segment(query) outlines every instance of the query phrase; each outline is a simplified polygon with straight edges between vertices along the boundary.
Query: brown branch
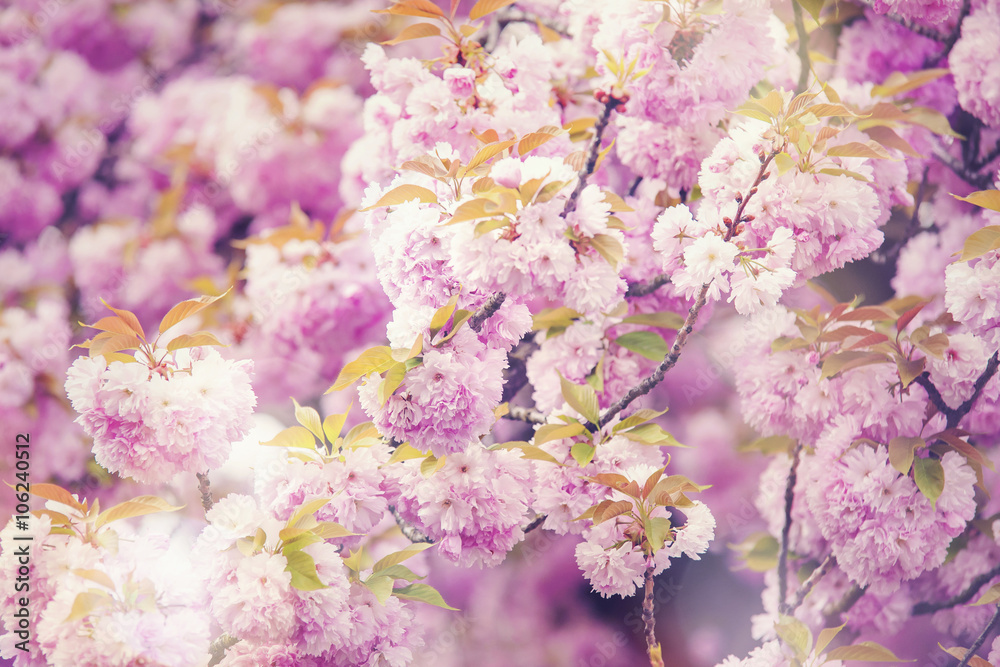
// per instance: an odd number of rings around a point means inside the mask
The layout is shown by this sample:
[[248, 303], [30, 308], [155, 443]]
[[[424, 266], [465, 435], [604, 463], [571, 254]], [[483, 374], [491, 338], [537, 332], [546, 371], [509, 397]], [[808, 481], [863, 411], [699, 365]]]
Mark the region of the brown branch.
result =
[[600, 151], [600, 145], [612, 112], [622, 102], [616, 98], [610, 97], [604, 105], [601, 113], [595, 125], [595, 133], [589, 148], [588, 159], [584, 166], [578, 173], [578, 178], [576, 186], [567, 201], [562, 212], [562, 217], [566, 217], [576, 209], [578, 197], [586, 186], [588, 177], [594, 172]]
[[523, 406], [509, 406], [508, 414], [502, 416], [505, 418], [535, 424], [542, 424], [546, 423], [545, 415], [536, 409]]
[[416, 527], [409, 523], [402, 517], [394, 506], [389, 506], [389, 510], [395, 520], [403, 535], [413, 543], [426, 543], [431, 544], [435, 541], [425, 534]]
[[530, 532], [538, 528], [543, 524], [547, 517], [547, 515], [539, 515], [523, 528], [523, 532], [526, 533]]
[[481, 331], [485, 321], [498, 311], [507, 296], [504, 292], [497, 292], [489, 297], [483, 305], [468, 321], [470, 328], [477, 333]]
[[204, 510], [206, 513], [211, 510], [214, 504], [214, 500], [211, 491], [209, 478], [207, 473], [196, 473], [199, 484], [198, 488], [201, 495], [201, 500]]
[[625, 298], [646, 296], [653, 293], [663, 286], [671, 282], [671, 275], [664, 273], [656, 276], [644, 282], [639, 282], [629, 283], [625, 294]]
[[645, 585], [642, 616], [644, 622], [647, 647], [651, 667], [664, 667], [661, 647], [655, 637], [654, 580], [653, 571], [654, 567], [651, 563], [645, 570]]
[[797, 591], [790, 606], [792, 612], [800, 606], [811, 591], [819, 581], [823, 577], [836, 565], [836, 558], [831, 554], [815, 569]]
[[797, 468], [800, 461], [803, 446], [801, 442], [797, 442], [793, 451], [791, 464], [786, 483], [784, 498], [784, 522], [782, 527], [778, 560], [778, 590], [779, 614], [790, 615], [791, 609], [787, 601], [788, 577], [788, 560], [790, 531], [792, 523], [792, 507], [794, 500], [794, 489], [797, 478]]
[[855, 584], [838, 603], [828, 606], [823, 612], [825, 617], [838, 616], [846, 612], [866, 593], [868, 587], [862, 587]]
[[960, 662], [957, 667], [967, 667], [971, 659], [985, 642], [993, 627], [997, 625], [1000, 620], [1000, 605], [998, 605], [991, 619], [983, 630], [966, 652], [964, 657]]
[[[691, 308], [668, 353], [652, 374], [627, 391], [621, 399], [609, 407], [600, 418], [597, 425], [589, 424], [588, 428], [593, 432], [605, 426], [620, 412], [638, 398], [646, 394], [662, 381], [664, 376], [678, 361], [682, 350], [688, 339], [700, 312], [707, 300], [707, 295], [711, 282], [702, 286]], [[757, 188], [769, 175], [767, 169], [779, 151], [775, 150], [769, 154], [759, 153], [761, 165], [759, 172], [746, 197], [737, 194], [738, 208], [734, 220], [724, 219], [727, 229], [723, 239], [730, 241], [740, 224], [745, 221], [744, 215], [748, 202], [757, 193]]]
[[241, 641], [240, 639], [227, 634], [223, 634], [210, 644], [209, 651], [211, 655], [211, 659], [208, 667], [212, 667], [222, 661], [227, 650]]
[[923, 61], [922, 68], [924, 69], [928, 68], [948, 56], [961, 35], [961, 30], [963, 22], [968, 15], [971, 9], [971, 0], [964, 0], [954, 27], [950, 34], [943, 41], [943, 47], [941, 52], [934, 56], [929, 56]]
[[993, 568], [993, 569], [982, 574], [973, 579], [968, 588], [946, 601], [936, 603], [926, 602], [922, 602], [915, 605], [912, 610], [913, 615], [923, 615], [933, 613], [940, 610], [954, 607], [967, 602], [973, 598], [983, 586], [996, 577], [1000, 575], [1000, 564]]
[[952, 172], [974, 187], [981, 190], [989, 189], [992, 184], [992, 175], [988, 173], [982, 174], [971, 171], [964, 165], [946, 153], [940, 151], [936, 151], [933, 156], [940, 162], [952, 170]]
[[946, 416], [948, 429], [957, 427], [962, 418], [968, 414], [974, 406], [985, 387], [994, 376], [1000, 367], [1000, 350], [997, 350], [989, 360], [985, 369], [976, 380], [972, 395], [957, 408], [952, 408], [947, 405], [939, 391], [930, 379], [929, 373], [925, 371], [914, 380], [926, 390], [931, 401], [940, 412]]

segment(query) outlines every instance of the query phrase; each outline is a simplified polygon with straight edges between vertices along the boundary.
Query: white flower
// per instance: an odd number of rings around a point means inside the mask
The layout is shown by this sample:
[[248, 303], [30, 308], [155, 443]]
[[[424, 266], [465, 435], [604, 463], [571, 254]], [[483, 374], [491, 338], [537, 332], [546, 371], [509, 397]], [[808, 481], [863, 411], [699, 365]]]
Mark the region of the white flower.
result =
[[688, 272], [693, 280], [702, 284], [706, 284], [717, 278], [723, 277], [725, 273], [732, 270], [734, 261], [739, 252], [739, 248], [716, 235], [710, 234], [695, 240], [684, 252], [684, 262]]
[[779, 268], [771, 270], [762, 270], [755, 276], [749, 275], [745, 272], [736, 272], [732, 280], [732, 293], [727, 301], [734, 302], [738, 313], [745, 315], [753, 314], [765, 307], [771, 307], [775, 306], [783, 291], [794, 282], [796, 275], [794, 271], [788, 268]]

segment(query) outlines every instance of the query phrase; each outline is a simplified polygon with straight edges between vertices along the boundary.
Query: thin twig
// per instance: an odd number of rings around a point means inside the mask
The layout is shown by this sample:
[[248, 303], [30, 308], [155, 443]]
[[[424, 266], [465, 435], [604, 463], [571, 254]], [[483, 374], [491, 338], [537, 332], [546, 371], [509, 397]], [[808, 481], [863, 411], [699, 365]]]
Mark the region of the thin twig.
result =
[[867, 590], [867, 586], [862, 587], [855, 584], [839, 602], [824, 609], [823, 614], [826, 617], [838, 616], [850, 610], [859, 599], [864, 595]]
[[1000, 350], [997, 350], [989, 360], [985, 369], [976, 380], [972, 395], [957, 408], [949, 407], [936, 387], [931, 380], [929, 373], [925, 371], [914, 380], [926, 390], [931, 401], [940, 412], [946, 416], [948, 429], [957, 427], [963, 417], [971, 411], [985, 387], [994, 376], [1000, 367]]
[[651, 667], [664, 667], [661, 645], [656, 641], [655, 630], [654, 587], [653, 565], [649, 564], [645, 572], [645, 585], [642, 617], [644, 622], [647, 647]]
[[926, 57], [922, 65], [923, 70], [928, 68], [948, 56], [961, 35], [962, 26], [971, 9], [971, 0], [964, 0], [955, 24], [954, 28], [944, 41], [942, 51], [936, 55]]
[[958, 176], [974, 187], [980, 190], [988, 189], [992, 184], [992, 175], [988, 173], [981, 174], [970, 170], [964, 165], [943, 151], [935, 151], [934, 156], [935, 158], [950, 169]]
[[222, 661], [227, 650], [241, 641], [240, 639], [227, 634], [223, 634], [210, 644], [209, 651], [211, 655], [211, 659], [208, 667], [212, 667]]
[[[609, 407], [601, 416], [596, 426], [592, 424], [587, 427], [593, 432], [604, 427], [620, 412], [638, 398], [646, 394], [662, 381], [664, 376], [677, 362], [701, 310], [707, 301], [707, 296], [711, 283], [706, 283], [701, 287], [669, 352], [652, 374], [627, 391], [621, 399]], [[779, 151], [773, 151], [769, 154], [760, 153], [761, 167], [753, 184], [745, 197], [737, 196], [738, 206], [735, 218], [731, 221], [726, 217], [727, 230], [723, 238], [726, 242], [731, 240], [737, 229], [745, 220], [744, 214], [748, 203], [756, 192], [759, 185], [768, 178], [768, 167]]]
[[539, 515], [523, 528], [523, 533], [528, 533], [538, 528], [543, 524], [547, 517], [547, 515]]
[[802, 442], [797, 442], [793, 451], [791, 464], [786, 483], [784, 498], [784, 522], [782, 527], [778, 560], [778, 589], [779, 613], [787, 615], [791, 609], [787, 601], [788, 577], [788, 560], [790, 531], [792, 523], [792, 508], [794, 500], [794, 489], [797, 478], [797, 470], [803, 447]]
[[823, 576], [825, 576], [836, 564], [836, 558], [831, 554], [816, 568], [797, 590], [789, 609], [793, 611], [798, 608]]
[[478, 333], [480, 332], [486, 320], [496, 313], [502, 305], [506, 297], [505, 292], [497, 292], [490, 296], [477, 312], [468, 319], [469, 328]]
[[633, 181], [629, 188], [628, 193], [627, 191], [627, 196], [634, 196], [639, 186], [643, 180], [643, 176], [637, 176]]
[[211, 491], [209, 478], [207, 473], [199, 473], [195, 473], [199, 482], [199, 491], [201, 495], [201, 502], [206, 513], [211, 510], [214, 504], [214, 500]]
[[403, 535], [413, 543], [432, 543], [435, 541], [417, 528], [405, 520], [394, 506], [389, 506], [389, 510], [395, 520]]
[[671, 275], [664, 273], [656, 276], [644, 282], [639, 282], [629, 283], [625, 294], [625, 298], [646, 296], [656, 291], [661, 287], [671, 282]]
[[606, 129], [612, 112], [622, 102], [611, 96], [604, 105], [601, 113], [595, 125], [595, 133], [589, 148], [588, 160], [579, 172], [576, 187], [566, 202], [561, 217], [566, 217], [576, 209], [578, 197], [586, 186], [588, 177], [594, 172], [600, 151], [600, 147], [603, 135]]
[[967, 667], [971, 659], [985, 642], [993, 627], [997, 625], [1000, 620], [1000, 605], [998, 605], [991, 619], [983, 630], [966, 652], [964, 657], [960, 662], [957, 667]]
[[808, 80], [811, 67], [809, 52], [809, 36], [805, 27], [802, 7], [799, 2], [792, 2], [793, 7], [794, 21], [798, 39], [798, 56], [800, 63], [800, 71], [795, 93], [797, 95], [804, 93], [808, 86]]
[[534, 424], [543, 424], [547, 422], [544, 414], [536, 409], [523, 406], [509, 406], [508, 413], [502, 417]]
[[914, 606], [912, 611], [913, 615], [921, 615], [933, 613], [940, 610], [951, 608], [969, 601], [978, 593], [980, 589], [990, 581], [1000, 575], [1000, 565], [998, 565], [991, 570], [980, 575], [973, 579], [968, 588], [946, 601], [937, 603], [925, 602], [918, 603]]

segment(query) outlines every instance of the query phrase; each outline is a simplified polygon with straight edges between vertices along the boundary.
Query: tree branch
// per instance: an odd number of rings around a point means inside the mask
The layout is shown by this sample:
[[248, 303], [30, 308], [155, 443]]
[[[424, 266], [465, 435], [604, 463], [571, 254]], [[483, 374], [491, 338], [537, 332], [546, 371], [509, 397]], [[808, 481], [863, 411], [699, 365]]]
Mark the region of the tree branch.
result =
[[509, 406], [509, 411], [503, 418], [535, 424], [542, 424], [546, 423], [545, 415], [536, 409], [523, 406]]
[[973, 394], [957, 408], [952, 408], [947, 405], [939, 391], [930, 379], [929, 373], [925, 371], [914, 380], [926, 390], [931, 401], [940, 412], [946, 416], [948, 429], [957, 427], [962, 418], [968, 414], [974, 406], [985, 387], [997, 372], [1000, 367], [1000, 350], [997, 350], [989, 360], [985, 369], [975, 381]]
[[792, 612], [800, 606], [811, 591], [822, 578], [836, 565], [836, 558], [831, 554], [815, 569], [797, 591], [790, 606]]
[[199, 484], [199, 491], [201, 495], [201, 500], [204, 510], [206, 513], [211, 510], [214, 504], [214, 500], [211, 491], [209, 478], [207, 473], [200, 473], [196, 473]]
[[[711, 283], [703, 284], [691, 308], [668, 353], [652, 374], [627, 391], [621, 399], [607, 408], [596, 426], [591, 424], [587, 427], [593, 432], [605, 426], [620, 412], [638, 398], [646, 394], [662, 381], [664, 376], [678, 361], [683, 347], [686, 343], [700, 312], [707, 300], [707, 296]], [[746, 197], [737, 195], [738, 208], [734, 220], [724, 219], [727, 229], [723, 239], [730, 241], [740, 224], [745, 221], [744, 214], [748, 203], [757, 191], [757, 187], [768, 178], [768, 167], [779, 151], [773, 151], [769, 154], [759, 153], [761, 167]]]
[[1000, 620], [1000, 605], [998, 605], [991, 619], [983, 630], [966, 652], [964, 657], [960, 662], [957, 667], [966, 667], [974, 655], [985, 642], [993, 627], [997, 625]]
[[792, 609], [787, 602], [789, 537], [792, 523], [792, 507], [794, 500], [794, 489], [797, 478], [797, 468], [799, 464], [803, 447], [802, 442], [797, 442], [793, 450], [791, 465], [787, 478], [784, 499], [784, 521], [781, 534], [778, 562], [778, 597], [780, 614], [789, 615]]
[[663, 286], [671, 282], [671, 275], [664, 273], [656, 276], [644, 282], [639, 282], [629, 283], [625, 294], [625, 298], [646, 296], [653, 293]]
[[575, 210], [579, 195], [586, 186], [588, 177], [594, 172], [600, 151], [600, 147], [603, 135], [606, 129], [612, 112], [622, 102], [616, 98], [610, 97], [604, 105], [601, 113], [595, 125], [595, 133], [590, 146], [587, 162], [578, 173], [578, 180], [575, 188], [565, 204], [562, 214], [564, 218]]
[[402, 517], [394, 506], [389, 506], [389, 510], [400, 529], [403, 535], [413, 543], [426, 543], [430, 544], [435, 541], [411, 524], [410, 524]]
[[967, 602], [973, 598], [983, 586], [996, 577], [1000, 575], [1000, 564], [993, 568], [993, 569], [982, 574], [973, 579], [968, 588], [946, 601], [937, 603], [926, 602], [922, 602], [915, 605], [912, 610], [913, 615], [923, 615], [933, 613], [940, 610], [954, 607]]
[[655, 631], [654, 586], [653, 564], [648, 564], [645, 573], [645, 585], [642, 618], [644, 622], [647, 647], [651, 667], [664, 667], [661, 646], [656, 640]]
[[489, 297], [488, 299], [472, 317], [468, 321], [470, 328], [477, 333], [480, 332], [486, 320], [490, 318], [502, 305], [506, 297], [505, 292], [497, 292]]
[[211, 655], [211, 659], [208, 667], [212, 667], [222, 661], [227, 650], [241, 641], [240, 639], [227, 634], [223, 634], [210, 644], [209, 651]]
[[922, 68], [924, 69], [928, 68], [948, 56], [961, 34], [962, 25], [971, 10], [971, 0], [964, 0], [954, 27], [950, 34], [943, 40], [936, 41], [943, 41], [943, 47], [941, 52], [935, 56], [929, 56], [923, 61]]

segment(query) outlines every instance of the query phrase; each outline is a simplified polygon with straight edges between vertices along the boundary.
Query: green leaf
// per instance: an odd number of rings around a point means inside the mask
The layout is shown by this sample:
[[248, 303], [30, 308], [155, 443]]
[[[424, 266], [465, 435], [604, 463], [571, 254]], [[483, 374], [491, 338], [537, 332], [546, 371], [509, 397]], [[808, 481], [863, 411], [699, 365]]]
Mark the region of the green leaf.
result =
[[112, 605], [112, 597], [107, 593], [94, 588], [88, 591], [79, 593], [74, 600], [70, 613], [63, 622], [67, 622], [79, 620], [88, 616], [93, 612], [102, 607]]
[[660, 411], [649, 409], [640, 409], [624, 419], [612, 428], [612, 433], [617, 433], [622, 430], [628, 429], [656, 418], [666, 413], [667, 409]]
[[621, 243], [613, 236], [602, 234], [598, 234], [592, 238], [591, 244], [594, 248], [613, 268], [617, 268], [619, 264], [623, 262], [624, 258], [624, 249]]
[[872, 96], [883, 97], [891, 97], [917, 88], [944, 76], [950, 72], [947, 68], [936, 68], [906, 73], [894, 72], [880, 85], [873, 86]]
[[671, 434], [667, 432], [657, 424], [653, 423], [645, 423], [630, 429], [618, 432], [618, 434], [634, 441], [649, 445], [681, 447], [688, 447], [681, 443]]
[[662, 548], [671, 528], [671, 524], [669, 519], [664, 517], [650, 517], [645, 521], [644, 528], [647, 541], [653, 554]]
[[553, 309], [546, 309], [533, 316], [532, 327], [533, 332], [554, 327], [567, 327], [571, 325], [575, 319], [582, 317], [582, 314], [575, 310], [567, 307], [561, 307]]
[[319, 579], [314, 559], [304, 551], [295, 550], [284, 554], [287, 561], [286, 569], [291, 575], [291, 585], [298, 590], [306, 591], [319, 590], [328, 587]]
[[278, 433], [275, 437], [270, 440], [259, 443], [264, 446], [271, 446], [295, 448], [300, 448], [312, 450], [316, 450], [316, 441], [312, 432], [308, 429], [301, 426], [291, 426]]
[[574, 420], [573, 422], [566, 424], [542, 424], [536, 431], [533, 441], [536, 446], [552, 441], [576, 436], [587, 432], [586, 426]]
[[985, 190], [971, 193], [969, 196], [963, 197], [952, 194], [955, 198], [968, 203], [1000, 213], [1000, 191], [996, 190]]
[[927, 445], [923, 438], [900, 436], [890, 440], [888, 447], [888, 453], [890, 464], [903, 475], [908, 475], [914, 459], [914, 453], [916, 449]]
[[413, 543], [401, 550], [390, 554], [377, 561], [372, 568], [374, 574], [378, 574], [382, 571], [405, 561], [433, 546], [433, 544], [423, 543]]
[[439, 459], [433, 455], [428, 455], [421, 464], [420, 469], [421, 474], [425, 477], [429, 477], [442, 468], [447, 458], [443, 456]]
[[909, 386], [915, 379], [923, 373], [926, 362], [926, 358], [912, 359], [906, 359], [897, 355], [896, 363], [901, 382], [904, 388]]
[[394, 589], [392, 594], [402, 599], [422, 602], [450, 610], [457, 611], [459, 610], [447, 604], [439, 592], [431, 586], [420, 583], [414, 583], [405, 587]]
[[296, 511], [292, 515], [286, 523], [286, 527], [296, 527], [303, 518], [310, 517], [315, 521], [314, 514], [332, 500], [332, 497], [320, 497], [302, 503]]
[[790, 452], [796, 441], [795, 439], [785, 435], [777, 435], [758, 438], [738, 447], [738, 451], [748, 452], [751, 451], [759, 451], [766, 455]]
[[[98, 515], [95, 524], [95, 529], [117, 520], [161, 512], [177, 511], [185, 506], [173, 506], [157, 496], [144, 495], [136, 497], [112, 507]], [[33, 488], [41, 485], [32, 485]]]
[[397, 447], [387, 463], [392, 464], [398, 462], [420, 458], [426, 458], [428, 454], [425, 452], [418, 450], [407, 443], [403, 443]]
[[406, 364], [398, 362], [388, 368], [384, 378], [379, 384], [377, 392], [380, 406], [384, 406], [389, 397], [394, 393], [402, 383], [405, 377], [407, 371]]
[[395, 361], [392, 356], [392, 350], [387, 346], [378, 346], [369, 349], [362, 353], [356, 360], [346, 364], [339, 374], [336, 381], [325, 393], [341, 390], [349, 386], [359, 379], [373, 373], [381, 373], [388, 369]]
[[832, 354], [825, 359], [822, 368], [821, 379], [830, 378], [842, 372], [863, 366], [883, 362], [888, 360], [886, 355], [881, 353], [861, 351], [845, 351]]
[[311, 529], [312, 534], [323, 539], [337, 539], [356, 535], [349, 531], [343, 526], [335, 522], [320, 522], [317, 526]]
[[832, 628], [825, 628], [821, 630], [816, 640], [815, 651], [815, 655], [822, 655], [828, 645], [846, 625], [846, 621], [843, 625]]
[[828, 156], [855, 157], [860, 157], [872, 159], [892, 159], [884, 147], [873, 141], [869, 141], [864, 143], [858, 142], [850, 142], [828, 148], [826, 152]]
[[818, 22], [820, 13], [824, 5], [824, 0], [797, 0], [795, 1], [812, 16], [812, 18]]
[[402, 30], [398, 36], [393, 39], [381, 42], [382, 45], [394, 45], [411, 40], [440, 35], [440, 28], [434, 24], [426, 23], [416, 23], [408, 26]]
[[570, 451], [571, 455], [581, 467], [585, 466], [591, 462], [594, 456], [596, 449], [592, 444], [584, 442], [578, 442], [573, 445]]
[[322, 424], [322, 429], [327, 439], [331, 444], [336, 442], [337, 438], [339, 437], [350, 411], [350, 406], [343, 414], [328, 415], [324, 420]]
[[[223, 294], [216, 296], [205, 296], [184, 301], [171, 308], [161, 321], [159, 325], [159, 334], [163, 333], [181, 321], [201, 311], [227, 295], [230, 290], [226, 290]], [[132, 318], [126, 320], [139, 336], [143, 337], [141, 328], [133, 314]], [[116, 311], [120, 317], [128, 311]]]
[[944, 485], [944, 469], [938, 460], [930, 458], [917, 458], [914, 462], [914, 478], [918, 488], [931, 503], [932, 508], [936, 509], [936, 502], [943, 491]]
[[418, 575], [405, 566], [400, 564], [398, 564], [383, 569], [378, 572], [379, 575], [396, 579], [408, 581], [413, 581], [423, 579], [426, 577]]
[[597, 424], [600, 418], [598, 401], [593, 387], [586, 385], [577, 385], [565, 379], [560, 372], [559, 376], [561, 384], [562, 395], [569, 405], [592, 424]]
[[615, 501], [607, 499], [595, 506], [592, 516], [593, 525], [598, 525], [603, 522], [624, 514], [633, 510], [634, 506], [632, 502], [624, 500]]
[[193, 334], [181, 334], [172, 339], [167, 346], [167, 351], [172, 352], [180, 349], [204, 346], [219, 346], [226, 347], [215, 335], [209, 332], [204, 331]]
[[864, 641], [859, 644], [839, 647], [833, 649], [827, 653], [827, 660], [850, 660], [876, 662], [904, 662], [905, 660], [900, 659], [891, 651], [887, 648], [875, 642], [869, 641]]
[[806, 625], [797, 619], [787, 616], [782, 615], [779, 621], [775, 623], [775, 630], [777, 634], [783, 642], [794, 650], [796, 656], [799, 660], [804, 661], [811, 651], [811, 647], [813, 640], [811, 632]]
[[683, 316], [672, 312], [656, 312], [654, 313], [642, 313], [629, 316], [622, 320], [622, 324], [633, 324], [679, 330], [683, 325], [685, 320]]
[[638, 331], [625, 334], [615, 339], [615, 343], [646, 358], [659, 362], [663, 360], [670, 348], [660, 334], [648, 331]]
[[445, 305], [437, 309], [432, 317], [429, 328], [432, 337], [436, 335], [440, 330], [444, 328], [456, 310], [459, 294], [454, 294]]
[[414, 185], [406, 184], [397, 187], [386, 193], [373, 205], [359, 210], [361, 212], [367, 211], [376, 208], [399, 205], [412, 200], [416, 199], [423, 203], [438, 203], [437, 195], [429, 189]]
[[776, 538], [766, 533], [755, 533], [738, 545], [729, 545], [736, 550], [742, 552], [742, 557], [747, 568], [756, 572], [766, 572], [776, 567], [778, 562], [779, 544]]
[[293, 396], [294, 412], [296, 419], [301, 425], [305, 427], [318, 439], [320, 443], [324, 442], [324, 433], [319, 414], [314, 408], [301, 406]]
[[971, 234], [965, 241], [959, 261], [969, 261], [1000, 247], [1000, 226], [987, 226]]
[[371, 590], [380, 604], [384, 606], [386, 602], [393, 592], [393, 579], [387, 576], [373, 575], [363, 582], [365, 586]]
[[521, 458], [525, 459], [545, 461], [551, 463], [561, 466], [563, 465], [552, 455], [541, 448], [522, 441], [510, 441], [512, 442], [501, 443], [490, 447], [491, 450], [503, 449], [505, 450], [518, 449], [521, 453]]

